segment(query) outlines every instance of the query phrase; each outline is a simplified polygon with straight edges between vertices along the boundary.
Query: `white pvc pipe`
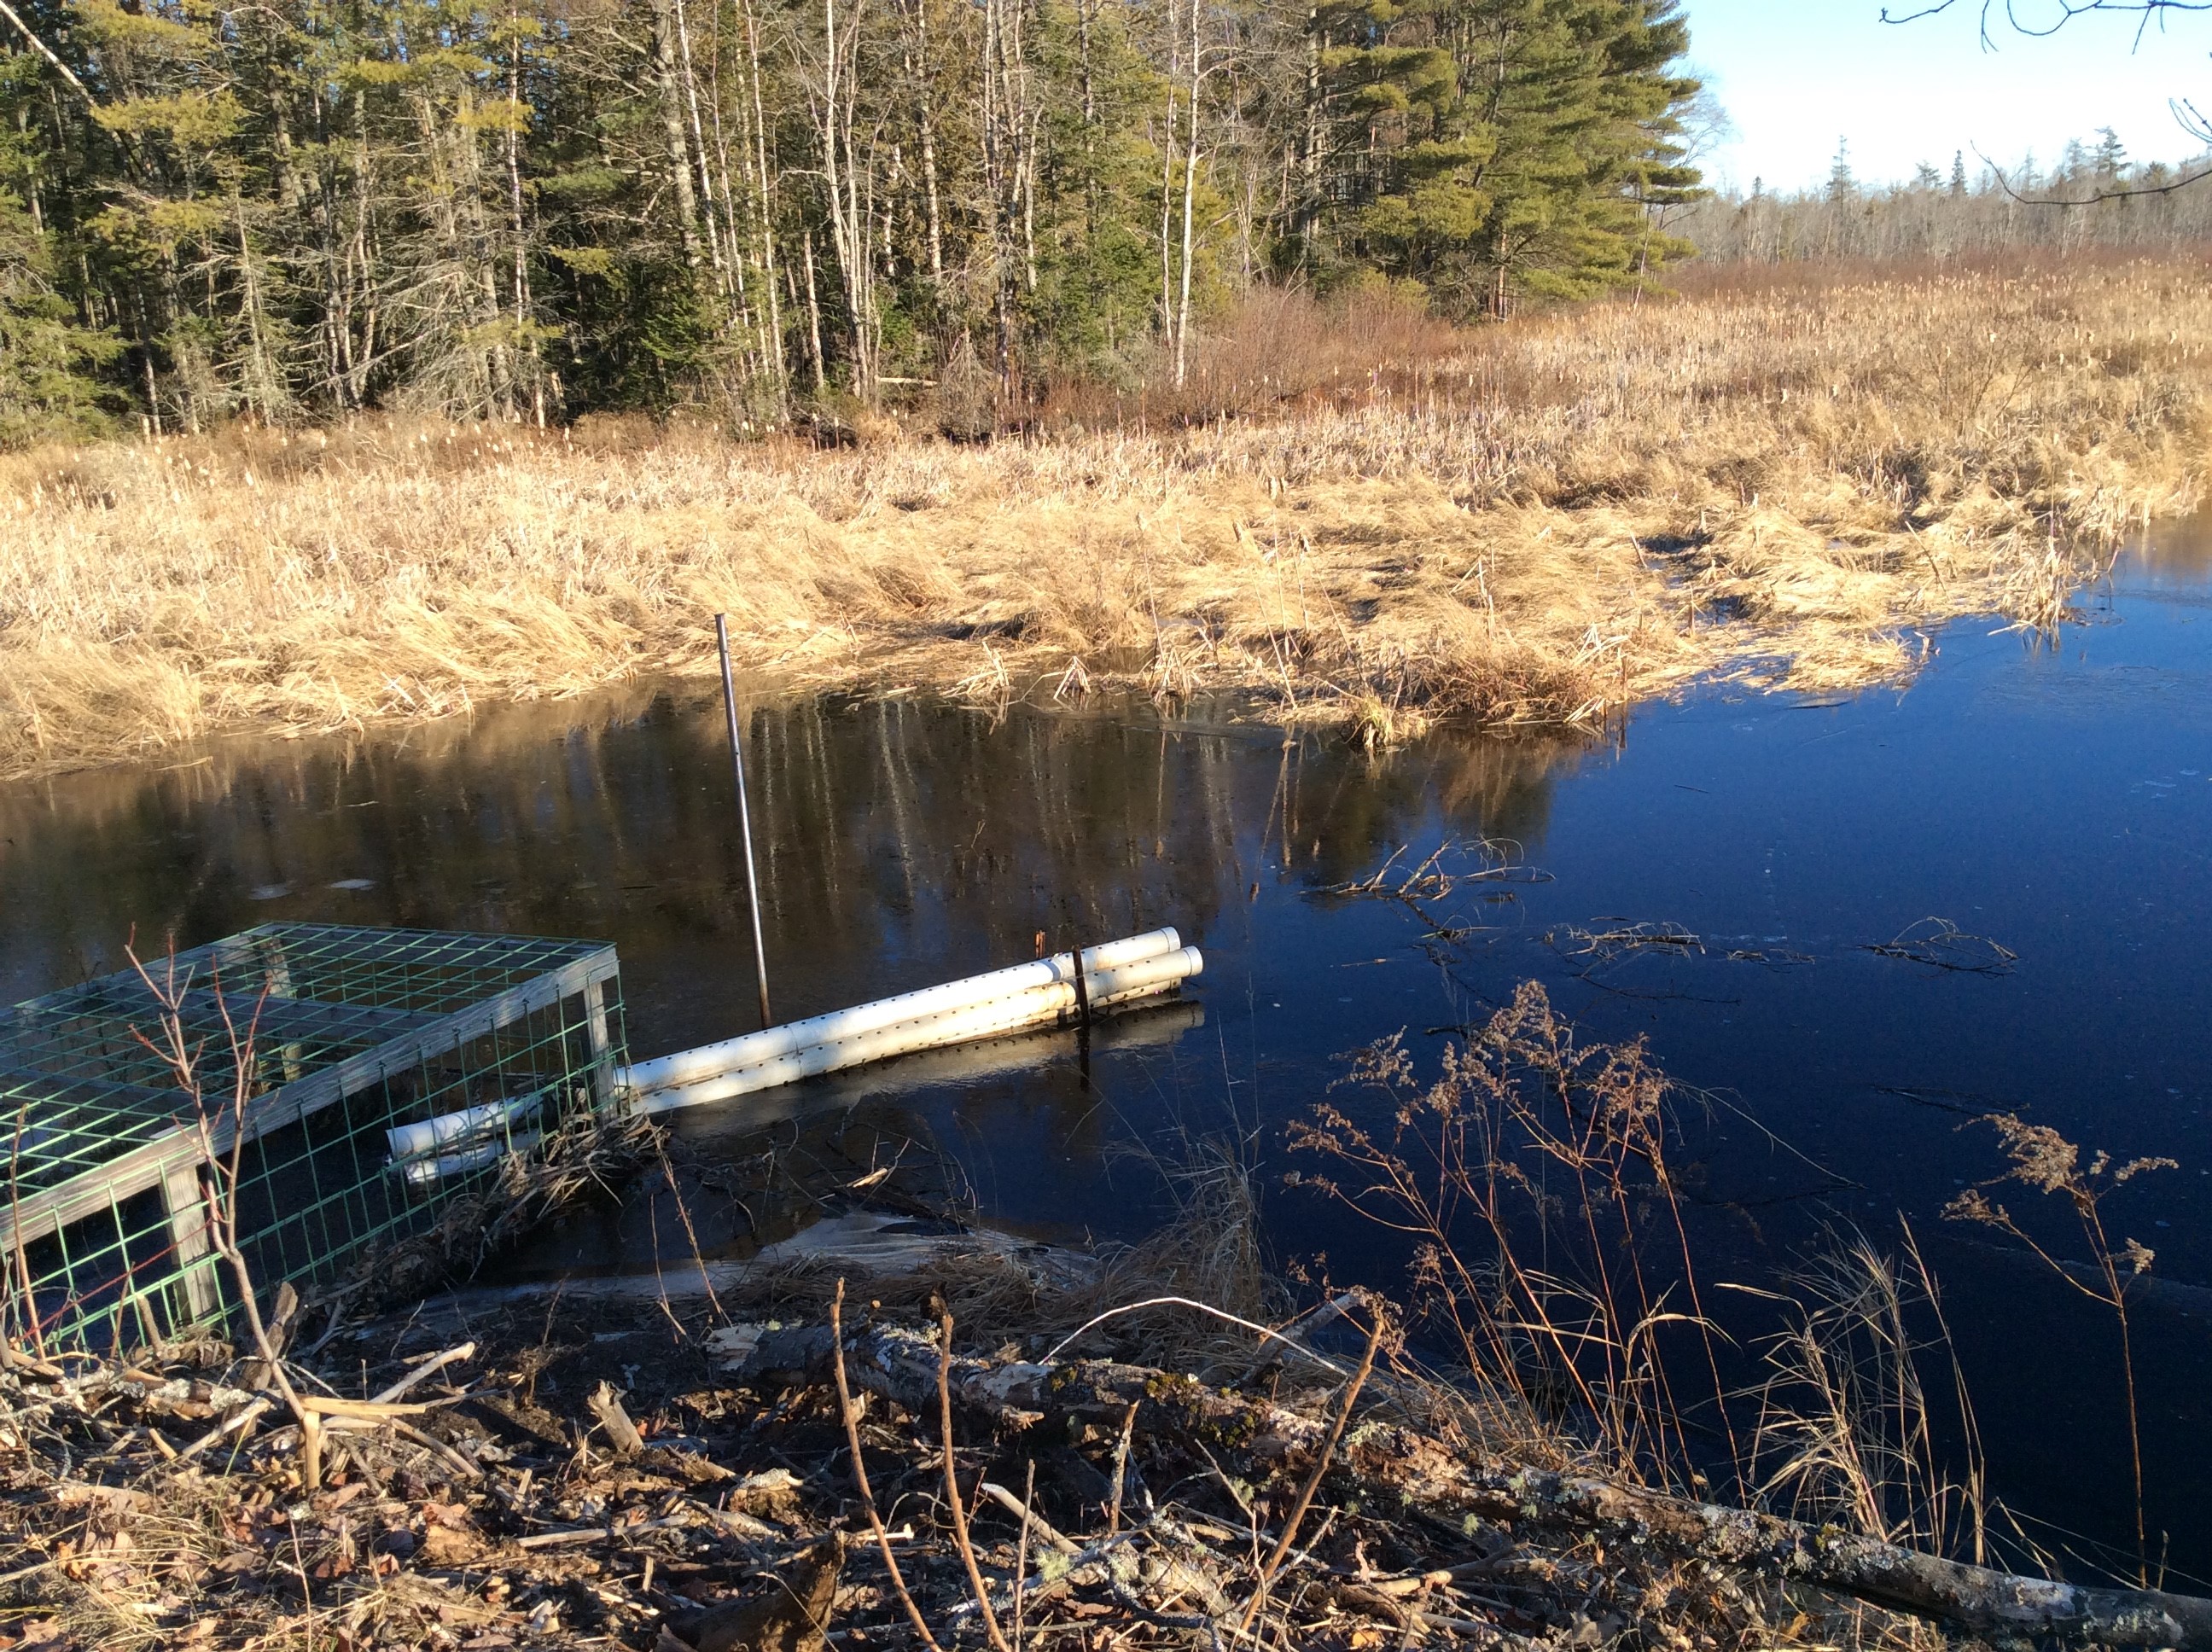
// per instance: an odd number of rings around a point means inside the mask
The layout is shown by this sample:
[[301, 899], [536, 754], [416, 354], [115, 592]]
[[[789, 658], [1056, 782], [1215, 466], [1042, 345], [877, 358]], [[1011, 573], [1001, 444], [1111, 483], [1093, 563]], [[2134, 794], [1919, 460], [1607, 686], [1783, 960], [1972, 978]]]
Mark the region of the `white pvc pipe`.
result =
[[[772, 1030], [783, 1034], [839, 1023], [860, 1029], [807, 1043], [754, 1044], [759, 1035], [711, 1048], [726, 1051], [744, 1045], [746, 1057], [685, 1081], [648, 1088], [636, 1083], [636, 1074], [705, 1054], [696, 1050], [631, 1070], [635, 1111], [654, 1114], [744, 1095], [891, 1056], [999, 1036], [1057, 1019], [1079, 1007], [1072, 969], [1065, 979], [1036, 980], [994, 997], [894, 1020], [884, 1018], [888, 1007], [927, 1001], [930, 993], [918, 993]], [[1182, 947], [1085, 973], [1086, 997], [1094, 1008], [1152, 995], [1202, 972], [1203, 957], [1195, 947]], [[1037, 965], [950, 985], [960, 988], [1022, 975]], [[1064, 956], [1044, 963], [1059, 967]]]
[[459, 1151], [438, 1157], [394, 1163], [391, 1168], [399, 1172], [410, 1185], [423, 1187], [447, 1177], [465, 1174], [490, 1165], [510, 1151], [523, 1153], [536, 1146], [542, 1138], [539, 1133], [532, 1132], [510, 1139], [494, 1139]]
[[436, 1149], [477, 1139], [490, 1132], [501, 1131], [518, 1120], [535, 1113], [542, 1104], [542, 1091], [482, 1104], [454, 1113], [386, 1130], [390, 1157], [395, 1161], [416, 1159]]
[[[1073, 955], [1066, 954], [855, 1006], [634, 1065], [617, 1075], [617, 1084], [643, 1094], [714, 1079], [738, 1069], [757, 1066], [776, 1058], [938, 1014], [994, 1001], [1032, 987], [1066, 985], [1072, 994], [1077, 964]], [[1177, 931], [1170, 927], [1083, 950], [1080, 966], [1086, 977], [1176, 952], [1182, 946]]]

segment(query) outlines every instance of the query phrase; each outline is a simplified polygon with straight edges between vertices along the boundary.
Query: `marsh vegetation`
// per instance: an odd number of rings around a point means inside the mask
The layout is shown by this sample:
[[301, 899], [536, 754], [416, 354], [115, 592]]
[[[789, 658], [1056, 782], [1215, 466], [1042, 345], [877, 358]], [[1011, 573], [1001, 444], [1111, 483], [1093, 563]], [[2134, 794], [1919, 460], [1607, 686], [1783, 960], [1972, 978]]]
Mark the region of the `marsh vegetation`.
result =
[[745, 665], [791, 689], [939, 690], [987, 704], [1126, 692], [1168, 705], [1227, 689], [1261, 718], [1342, 725], [1387, 743], [1444, 717], [1509, 726], [1595, 725], [1614, 708], [1711, 675], [1824, 689], [1909, 677], [1942, 621], [1978, 612], [2045, 627], [2128, 531], [2199, 496], [2212, 311], [2192, 262], [2173, 259], [1806, 282], [1741, 272], [1698, 296], [1531, 315], [1469, 335], [1373, 300], [1330, 313], [1297, 296], [1259, 295], [1202, 348], [1185, 388], [1146, 397], [1072, 392], [1032, 429], [981, 446], [956, 445], [876, 416], [826, 450], [790, 437], [737, 441], [708, 427], [590, 421], [568, 431], [371, 419], [319, 430], [233, 426], [216, 435], [32, 450], [0, 460], [0, 771], [23, 772], [148, 750], [249, 720], [307, 730], [451, 714], [490, 700], [563, 695], [638, 675], [703, 672], [713, 654], [709, 616], [726, 609]]

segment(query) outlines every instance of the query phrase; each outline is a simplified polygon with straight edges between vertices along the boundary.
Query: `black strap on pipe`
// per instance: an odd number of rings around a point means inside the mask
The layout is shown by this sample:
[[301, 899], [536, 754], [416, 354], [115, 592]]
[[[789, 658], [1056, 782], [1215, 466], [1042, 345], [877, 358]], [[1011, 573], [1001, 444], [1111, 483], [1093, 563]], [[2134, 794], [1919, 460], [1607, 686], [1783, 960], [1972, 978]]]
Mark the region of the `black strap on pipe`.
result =
[[1079, 944], [1072, 952], [1078, 1024], [1086, 1028], [1091, 1023], [1092, 1018], [1082, 948]]

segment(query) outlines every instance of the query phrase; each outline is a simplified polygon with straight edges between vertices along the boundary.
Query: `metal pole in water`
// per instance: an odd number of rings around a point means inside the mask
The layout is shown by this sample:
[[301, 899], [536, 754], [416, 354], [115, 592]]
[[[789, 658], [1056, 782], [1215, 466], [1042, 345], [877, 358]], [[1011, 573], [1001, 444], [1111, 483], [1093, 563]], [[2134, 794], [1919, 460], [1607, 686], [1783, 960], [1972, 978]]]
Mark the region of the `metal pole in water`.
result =
[[744, 762], [727, 637], [726, 615], [717, 613], [714, 623], [719, 652], [727, 731], [735, 779], [757, 967], [761, 1022], [763, 1029], [772, 1025], [755, 859], [752, 845]]

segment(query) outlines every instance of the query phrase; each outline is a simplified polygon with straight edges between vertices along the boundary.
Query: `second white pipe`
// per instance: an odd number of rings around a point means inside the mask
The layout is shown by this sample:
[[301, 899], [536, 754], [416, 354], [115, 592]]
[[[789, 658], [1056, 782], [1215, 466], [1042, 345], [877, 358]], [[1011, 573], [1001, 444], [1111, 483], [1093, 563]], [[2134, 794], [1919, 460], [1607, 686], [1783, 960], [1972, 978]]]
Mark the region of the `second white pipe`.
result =
[[535, 1114], [542, 1104], [544, 1091], [534, 1091], [526, 1095], [484, 1103], [419, 1122], [390, 1128], [386, 1133], [390, 1157], [395, 1161], [418, 1159], [433, 1151], [459, 1144], [469, 1144], [494, 1133], [504, 1133], [508, 1126]]

